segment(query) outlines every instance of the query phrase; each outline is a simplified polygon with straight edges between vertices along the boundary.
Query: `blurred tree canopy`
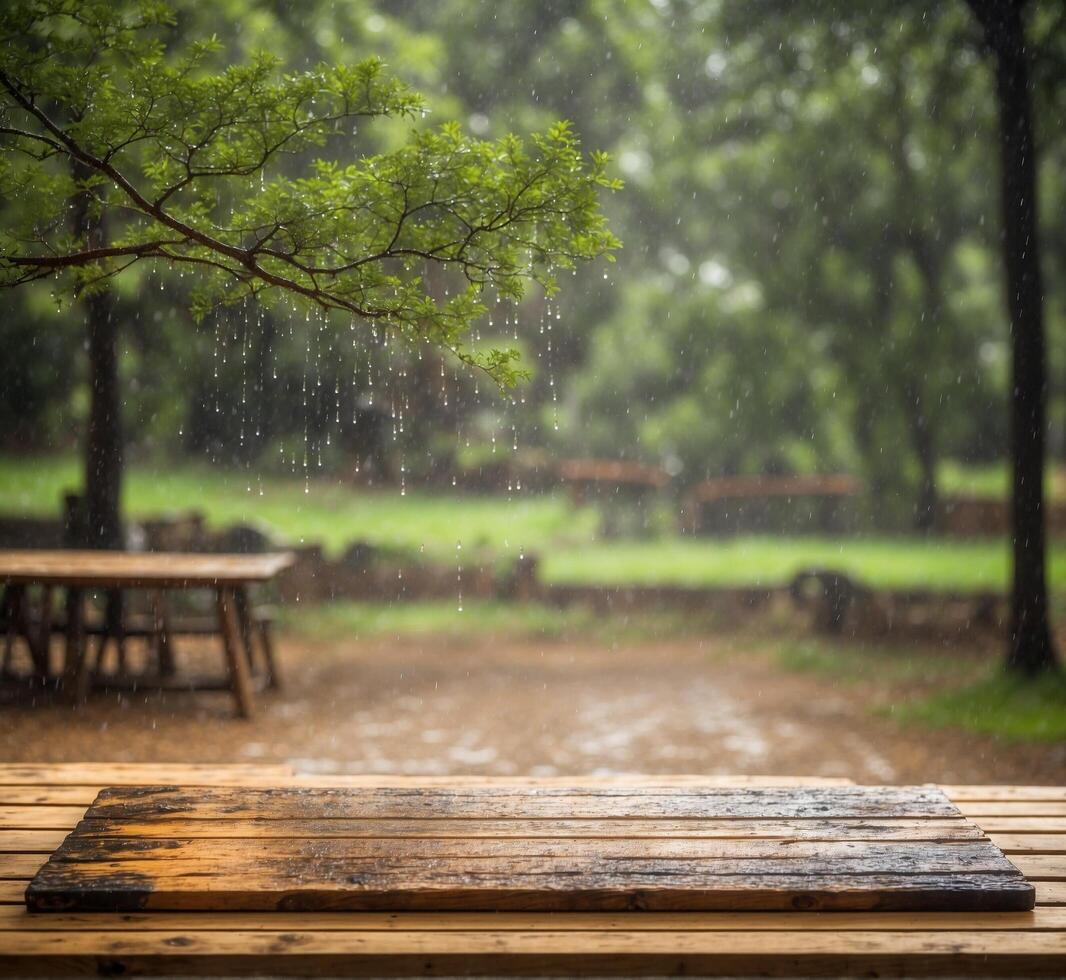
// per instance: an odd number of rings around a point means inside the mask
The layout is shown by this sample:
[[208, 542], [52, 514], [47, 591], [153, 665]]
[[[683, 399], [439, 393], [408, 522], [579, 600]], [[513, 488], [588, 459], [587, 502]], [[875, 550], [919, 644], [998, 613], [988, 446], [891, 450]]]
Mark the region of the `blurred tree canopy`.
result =
[[[330, 313], [341, 314], [352, 330], [373, 327], [386, 342], [444, 350], [469, 367], [480, 368], [504, 388], [520, 378], [513, 347], [466, 344], [471, 323], [486, 311], [483, 295], [518, 303], [532, 281], [548, 295], [556, 290], [558, 273], [619, 246], [600, 212], [598, 191], [621, 186], [606, 174], [606, 154], [583, 154], [569, 124], [559, 121], [524, 141], [511, 133], [492, 142], [468, 135], [455, 123], [412, 129], [399, 144], [380, 153], [359, 152], [358, 137], [364, 121], [390, 117], [409, 121], [425, 110], [422, 98], [385, 70], [380, 58], [323, 62], [298, 71], [283, 71], [279, 57], [259, 50], [242, 60], [217, 60], [225, 45], [214, 36], [184, 38], [167, 3], [21, 0], [0, 13], [0, 135], [6, 152], [0, 160], [0, 288], [49, 282], [57, 292], [86, 297], [91, 398], [88, 432], [88, 514], [93, 537], [117, 544], [122, 412], [117, 357], [120, 315], [108, 290], [113, 279], [146, 265], [192, 274], [188, 306], [198, 319], [219, 306], [290, 304], [289, 318], [304, 315], [310, 329], [299, 332], [307, 351]], [[428, 288], [433, 268], [445, 279], [442, 291]], [[313, 384], [319, 390], [323, 371], [315, 370]]]
[[[999, 274], [993, 74], [981, 53], [982, 36], [963, 0], [914, 5], [712, 0], [547, 0], [535, 3], [220, 0], [209, 6], [184, 0], [173, 5], [179, 38], [217, 34], [211, 64], [244, 61], [265, 45], [293, 72], [383, 58], [391, 77], [427, 94], [430, 116], [386, 120], [346, 137], [362, 157], [401, 153], [410, 136], [467, 143], [535, 133], [568, 118], [587, 144], [609, 151], [627, 190], [602, 200], [609, 226], [626, 244], [615, 265], [581, 267], [556, 296], [538, 290], [488, 303], [469, 338], [471, 352], [519, 348], [533, 376], [508, 402], [438, 356], [307, 324], [285, 304], [236, 304], [214, 309], [195, 327], [187, 312], [192, 280], [170, 273], [132, 274], [114, 290], [128, 329], [121, 340], [126, 422], [135, 448], [292, 466], [351, 467], [356, 459], [422, 476], [446, 470], [465, 446], [491, 443], [660, 462], [690, 483], [715, 474], [849, 470], [865, 477], [884, 523], [927, 525], [937, 500], [937, 465], [948, 458], [987, 462], [1007, 452], [1008, 333]], [[19, 291], [3, 335], [18, 345], [17, 383], [0, 394], [0, 420], [9, 447], [61, 446], [87, 410], [82, 366], [54, 356], [82, 335], [33, 288]], [[1066, 260], [1061, 218], [1066, 174], [1065, 14], [1055, 0], [1032, 0], [1029, 16], [1047, 267], [1059, 271]], [[1066, 453], [1066, 276], [1047, 275], [1054, 445]], [[237, 208], [245, 228], [267, 227], [279, 213], [296, 218], [302, 202], [270, 187], [307, 170], [302, 151], [271, 164], [264, 189]], [[456, 300], [458, 283], [443, 275], [424, 279], [437, 307]], [[437, 122], [451, 117], [462, 127], [442, 134]], [[174, 176], [165, 168], [151, 178], [163, 185]]]

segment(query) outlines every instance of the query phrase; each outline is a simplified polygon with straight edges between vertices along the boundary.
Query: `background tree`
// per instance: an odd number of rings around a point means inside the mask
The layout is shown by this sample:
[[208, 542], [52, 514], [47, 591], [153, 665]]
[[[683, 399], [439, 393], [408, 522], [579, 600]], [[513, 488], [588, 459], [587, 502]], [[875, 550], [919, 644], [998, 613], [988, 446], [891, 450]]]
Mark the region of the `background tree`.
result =
[[1011, 401], [1012, 521], [1013, 575], [1011, 605], [1009, 667], [1032, 675], [1056, 667], [1057, 660], [1049, 623], [1048, 606], [1044, 472], [1046, 436], [1046, 352], [1037, 183], [1037, 149], [1034, 135], [1029, 53], [1024, 20], [1028, 0], [966, 0], [980, 23], [994, 60], [999, 121], [1003, 258], [1012, 347]]
[[[155, 2], [128, 3], [51, 1], [10, 4], [0, 18], [3, 162], [0, 166], [0, 195], [12, 201], [0, 239], [0, 285], [11, 288], [51, 277], [88, 303], [91, 408], [86, 459], [90, 539], [110, 547], [117, 542], [121, 461], [115, 315], [108, 288], [117, 275], [148, 261], [196, 271], [192, 308], [199, 316], [221, 304], [299, 302], [322, 318], [334, 312], [350, 323], [371, 323], [401, 343], [439, 347], [507, 387], [519, 377], [513, 347], [474, 348], [465, 342], [470, 323], [484, 311], [484, 291], [517, 301], [532, 280], [551, 293], [557, 271], [616, 247], [599, 209], [599, 188], [614, 188], [601, 153], [584, 158], [569, 127], [561, 123], [532, 138], [532, 153], [514, 136], [491, 143], [467, 137], [455, 124], [414, 132], [393, 151], [341, 163], [310, 157], [316, 150], [351, 146], [355, 129], [366, 118], [417, 116], [423, 101], [373, 60], [281, 74], [276, 58], [259, 53], [245, 63], [213, 68], [217, 40], [184, 43], [174, 35], [170, 8]], [[267, 178], [266, 169], [282, 154], [309, 154], [304, 176]], [[455, 284], [439, 298], [426, 288], [426, 264], [440, 266]]]

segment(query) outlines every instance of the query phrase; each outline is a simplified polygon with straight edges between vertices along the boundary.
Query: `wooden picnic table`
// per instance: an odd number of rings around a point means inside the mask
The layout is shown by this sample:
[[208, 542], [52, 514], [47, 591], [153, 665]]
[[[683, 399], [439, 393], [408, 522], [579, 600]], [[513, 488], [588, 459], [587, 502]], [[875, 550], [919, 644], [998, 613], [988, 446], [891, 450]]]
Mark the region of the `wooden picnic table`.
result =
[[[470, 777], [300, 776], [281, 766], [107, 765], [0, 765], [0, 973], [8, 975], [212, 975], [235, 974], [304, 975], [615, 974], [966, 976], [1060, 976], [1066, 973], [1066, 786], [941, 786], [946, 796], [1001, 848], [1036, 887], [1037, 907], [1031, 912], [962, 913], [874, 912], [439, 912], [154, 912], [28, 913], [23, 898], [29, 880], [82, 817], [102, 787], [158, 785], [260, 787], [460, 788], [474, 786], [551, 788], [575, 783], [573, 778], [534, 779]], [[659, 776], [579, 781], [615, 787], [840, 786], [847, 780], [776, 777]], [[283, 825], [268, 835], [284, 837]]]
[[[209, 589], [215, 592], [217, 624], [228, 672], [228, 685], [240, 716], [249, 717], [253, 709], [252, 670], [254, 635], [248, 586], [269, 581], [293, 562], [292, 553], [236, 554], [201, 554], [59, 550], [0, 551], [0, 585], [4, 586], [3, 608], [8, 626], [8, 643], [20, 632], [30, 647], [38, 676], [47, 677], [53, 589], [60, 588], [66, 591], [66, 653], [61, 682], [70, 699], [79, 704], [87, 694], [90, 679], [84, 612], [85, 590], [123, 591], [133, 589], [152, 590], [158, 630], [165, 635], [165, 607], [160, 597], [167, 590]], [[38, 622], [31, 623], [27, 608], [26, 588], [39, 585], [43, 591]], [[276, 668], [269, 645], [264, 643], [261, 651], [269, 678], [276, 681]]]

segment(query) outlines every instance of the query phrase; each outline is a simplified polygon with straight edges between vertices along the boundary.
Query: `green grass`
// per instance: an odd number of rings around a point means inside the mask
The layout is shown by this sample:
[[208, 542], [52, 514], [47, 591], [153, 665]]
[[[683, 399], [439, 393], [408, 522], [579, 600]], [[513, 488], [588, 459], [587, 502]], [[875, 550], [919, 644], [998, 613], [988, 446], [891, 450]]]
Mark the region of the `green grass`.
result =
[[627, 642], [687, 635], [709, 629], [712, 624], [710, 617], [667, 611], [604, 616], [587, 607], [575, 606], [562, 609], [536, 603], [511, 603], [480, 600], [456, 601], [421, 601], [388, 604], [341, 601], [306, 607], [285, 607], [281, 613], [284, 629], [315, 640], [333, 640], [430, 635], [458, 639], [491, 636], [525, 639], [593, 638], [601, 642]]
[[1066, 674], [1056, 673], [1035, 679], [1012, 676], [998, 671], [972, 685], [952, 690], [903, 706], [899, 713], [902, 720], [917, 721], [934, 728], [956, 728], [1015, 741], [1066, 741]]
[[[321, 543], [329, 553], [339, 553], [355, 540], [417, 552], [441, 560], [455, 561], [459, 542], [464, 553], [485, 551], [516, 555], [522, 548], [538, 552], [551, 546], [572, 545], [592, 539], [598, 518], [591, 508], [575, 511], [561, 495], [530, 495], [511, 498], [434, 494], [408, 490], [402, 497], [398, 490], [363, 490], [332, 480], [248, 477], [239, 471], [184, 464], [165, 467], [131, 465], [124, 486], [124, 508], [133, 517], [200, 509], [214, 528], [243, 522], [260, 528], [284, 544]], [[59, 515], [61, 493], [81, 485], [79, 467], [72, 458], [0, 458], [0, 513]]]
[[[937, 467], [941, 493], [1000, 499], [1008, 498], [1010, 483], [1010, 473], [1006, 462], [974, 465], [948, 460]], [[1049, 460], [1045, 480], [1045, 491], [1049, 499], [1061, 498], [1066, 481], [1056, 478], [1057, 464]], [[1061, 476], [1061, 467], [1057, 471]]]
[[[909, 538], [851, 538], [746, 536], [729, 539], [663, 537], [620, 541], [596, 541], [597, 513], [591, 508], [574, 509], [562, 495], [479, 496], [408, 491], [359, 489], [335, 480], [245, 476], [239, 471], [184, 464], [167, 466], [131, 465], [125, 485], [125, 511], [135, 517], [199, 509], [215, 528], [239, 522], [259, 527], [283, 544], [320, 543], [333, 555], [359, 540], [449, 563], [489, 562], [515, 556], [521, 549], [541, 555], [544, 579], [552, 583], [596, 585], [768, 586], [784, 584], [800, 569], [811, 566], [839, 569], [874, 587], [962, 591], [1006, 588], [1009, 563], [1006, 544], [993, 540], [961, 541]], [[78, 465], [72, 457], [18, 458], [0, 456], [0, 512], [57, 516], [62, 492], [80, 484]], [[1058, 542], [1051, 549], [1051, 582], [1066, 591], [1066, 544]]]
[[972, 678], [973, 664], [969, 661], [932, 653], [928, 649], [880, 644], [869, 645], [843, 641], [835, 643], [812, 638], [799, 642], [788, 642], [777, 650], [778, 661], [785, 669], [797, 672], [818, 674], [839, 681], [850, 682], [868, 680], [907, 684], [931, 682], [939, 684], [961, 684]]
[[787, 670], [816, 674], [838, 683], [868, 682], [877, 684], [891, 703], [874, 705], [871, 709], [906, 725], [918, 724], [933, 729], [954, 729], [1016, 741], [1066, 741], [1066, 675], [1058, 672], [1033, 680], [1006, 674], [998, 660], [951, 656], [932, 648], [873, 646], [811, 639], [797, 643], [787, 643], [777, 650], [778, 663]]
[[[810, 565], [841, 570], [870, 586], [880, 588], [974, 591], [1006, 588], [1010, 560], [1006, 544], [994, 541], [959, 541], [906, 538], [850, 538], [745, 536], [731, 539], [664, 539], [649, 541], [603, 542], [590, 547], [557, 552], [544, 557], [543, 572], [548, 581], [571, 584], [585, 583], [708, 586], [772, 586], [787, 582], [798, 571]], [[1050, 578], [1054, 586], [1066, 587], [1066, 548], [1060, 542], [1051, 549]]]

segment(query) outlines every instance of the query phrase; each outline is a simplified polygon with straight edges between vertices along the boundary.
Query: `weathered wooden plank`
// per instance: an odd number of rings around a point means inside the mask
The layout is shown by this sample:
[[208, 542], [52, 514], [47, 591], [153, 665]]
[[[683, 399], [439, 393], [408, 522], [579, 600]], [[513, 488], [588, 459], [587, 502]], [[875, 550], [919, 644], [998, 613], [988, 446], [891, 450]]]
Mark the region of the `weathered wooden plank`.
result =
[[293, 790], [248, 788], [236, 791], [212, 787], [189, 789], [178, 787], [111, 788], [101, 792], [89, 816], [99, 819], [169, 819], [178, 814], [186, 819], [414, 819], [582, 819], [667, 817], [673, 819], [853, 819], [857, 818], [900, 819], [957, 817], [960, 811], [936, 788], [872, 787], [693, 789], [679, 790], [604, 789], [581, 792], [559, 788], [533, 789], [529, 792], [491, 787], [472, 787], [467, 790], [378, 788]]
[[959, 811], [972, 818], [993, 817], [1049, 817], [1066, 818], [1066, 801], [1047, 802], [1023, 800], [1005, 800], [1003, 801], [959, 801], [958, 806]]
[[1066, 854], [1066, 832], [1059, 834], [990, 834], [989, 839], [1006, 854], [1042, 853], [1047, 854]]
[[1050, 785], [1046, 786], [960, 785], [942, 785], [940, 787], [951, 800], [957, 804], [963, 802], [1020, 801], [1066, 802], [1066, 786]]
[[87, 811], [82, 807], [50, 806], [0, 806], [0, 832], [9, 829], [51, 829], [72, 830]]
[[145, 875], [123, 866], [114, 875], [92, 873], [106, 869], [74, 865], [82, 873], [71, 877], [61, 865], [47, 865], [27, 890], [27, 905], [33, 910], [234, 910], [473, 911], [700, 910], [711, 911], [770, 910], [1025, 910], [1033, 906], [1033, 888], [1018, 875], [987, 873], [912, 874], [842, 873], [757, 874], [747, 869], [732, 875], [707, 875], [702, 869], [626, 868], [608, 874], [590, 869], [561, 867], [527, 873], [470, 870], [469, 862], [442, 863], [416, 869], [314, 869], [319, 875], [275, 875], [271, 869], [243, 877], [226, 873], [215, 877], [203, 868], [189, 875]]
[[0, 854], [0, 879], [25, 879], [32, 878], [47, 860], [47, 855], [28, 853], [22, 854]]
[[0, 785], [0, 807], [35, 805], [81, 806], [84, 810], [93, 802], [100, 790], [110, 784], [105, 783], [95, 786], [70, 786], [50, 787], [30, 785], [14, 785], [8, 786]]
[[29, 878], [22, 880], [15, 879], [9, 880], [0, 879], [0, 904], [17, 904], [20, 908], [24, 908], [25, 890], [29, 883]]
[[0, 786], [38, 786], [50, 789], [63, 786], [93, 787], [94, 793], [107, 786], [137, 786], [181, 783], [190, 786], [204, 785], [235, 786], [243, 785], [248, 781], [262, 785], [274, 785], [283, 780], [288, 781], [293, 775], [292, 767], [285, 764], [199, 764], [113, 763], [56, 763], [52, 764], [0, 764]]
[[598, 820], [343, 819], [320, 820], [192, 819], [176, 816], [169, 820], [84, 820], [77, 826], [80, 833], [96, 837], [183, 838], [251, 838], [285, 840], [296, 838], [386, 838], [598, 839], [699, 839], [888, 840], [917, 840], [938, 841], [982, 839], [982, 831], [964, 818], [867, 820], [743, 820], [739, 819], [675, 820], [606, 819]]
[[576, 973], [737, 974], [846, 974], [889, 975], [943, 972], [964, 975], [1010, 972], [1027, 975], [1059, 975], [1066, 964], [1066, 936], [1058, 933], [1025, 933], [976, 930], [944, 933], [876, 932], [832, 933], [809, 931], [711, 933], [689, 932], [446, 932], [297, 932], [280, 935], [256, 931], [214, 932], [183, 931], [172, 933], [46, 932], [11, 934], [0, 967], [12, 972], [26, 965], [37, 969], [44, 963], [69, 970], [73, 964], [106, 962], [112, 973], [161, 972], [276, 972], [279, 962], [295, 973], [347, 974], [416, 973], [427, 974], [498, 973], [503, 962], [509, 972], [528, 974]]
[[197, 912], [67, 913], [35, 914], [20, 906], [0, 906], [0, 931], [22, 930], [53, 931], [64, 929], [81, 930], [220, 931], [249, 930], [283, 932], [302, 930], [319, 931], [451, 931], [455, 930], [526, 931], [678, 931], [793, 930], [870, 931], [882, 930], [947, 931], [989, 930], [1066, 931], [1066, 908], [1042, 907], [1031, 912], [977, 913], [838, 912], [831, 915], [801, 912], [709, 913], [674, 912], [668, 913], [645, 912], [636, 917], [631, 913], [476, 913], [464, 912], [430, 913], [272, 912], [269, 916], [256, 912], [228, 912], [206, 915]]
[[1061, 880], [1066, 881], [1066, 856], [1058, 855], [1048, 855], [1018, 854], [1013, 858], [1012, 862], [1027, 877], [1033, 880]]
[[1038, 905], [1066, 905], [1066, 882], [1060, 881], [1036, 881], [1034, 885], [1036, 892], [1036, 897]]
[[[579, 867], [587, 865], [615, 868], [652, 862], [729, 874], [734, 865], [772, 873], [823, 866], [829, 860], [850, 872], [917, 869], [928, 871], [1009, 871], [1000, 850], [987, 839], [942, 844], [923, 841], [833, 841], [658, 839], [628, 840], [513, 839], [315, 839], [263, 840], [257, 839], [101, 838], [78, 832], [70, 836], [50, 858], [58, 864], [102, 864], [112, 869], [126, 864], [152, 874], [222, 863], [233, 874], [277, 867], [296, 869], [297, 874], [317, 873], [312, 869], [375, 866], [418, 867], [428, 860], [441, 867], [446, 861], [468, 862], [480, 869], [495, 866]], [[1059, 860], [1053, 857], [1023, 855], [1019, 861]]]
[[656, 775], [622, 774], [598, 776], [560, 776], [540, 777], [461, 774], [447, 776], [376, 774], [307, 774], [301, 773], [286, 782], [286, 786], [304, 788], [352, 788], [383, 787], [424, 789], [428, 788], [505, 787], [524, 789], [531, 787], [633, 787], [656, 788], [700, 787], [705, 788], [854, 786], [853, 780], [840, 777], [821, 777], [786, 775]]
[[969, 817], [969, 819], [986, 833], [1061, 833], [1066, 832], [1066, 818], [1042, 816], [1030, 817], [1009, 816], [1005, 817], [989, 816]]
[[0, 550], [0, 583], [50, 584], [91, 588], [210, 587], [223, 584], [241, 585], [245, 583], [267, 581], [292, 564], [296, 557], [291, 553], [226, 554], [57, 550]]
[[9, 830], [0, 831], [0, 854], [28, 852], [50, 854], [62, 844], [67, 834], [62, 830]]
[[[1032, 906], [1034, 892], [1004, 855], [986, 839], [924, 840], [870, 838], [870, 828], [899, 821], [913, 826], [921, 815], [958, 829], [959, 813], [937, 788], [890, 787], [766, 788], [532, 786], [526, 790], [492, 785], [455, 789], [381, 788], [281, 790], [163, 787], [104, 789], [84, 819], [26, 891], [30, 909], [462, 909], [466, 910], [765, 909], [1024, 909]], [[314, 828], [337, 821], [470, 824], [505, 817], [532, 826], [609, 821], [619, 831], [631, 820], [645, 822], [649, 813], [701, 828], [708, 822], [814, 824], [850, 822], [866, 832], [857, 840], [796, 839], [779, 830], [775, 838], [449, 837], [319, 837]], [[198, 824], [245, 824], [282, 824], [287, 836], [185, 837], [180, 830]], [[153, 835], [113, 833], [131, 822], [154, 827]]]

